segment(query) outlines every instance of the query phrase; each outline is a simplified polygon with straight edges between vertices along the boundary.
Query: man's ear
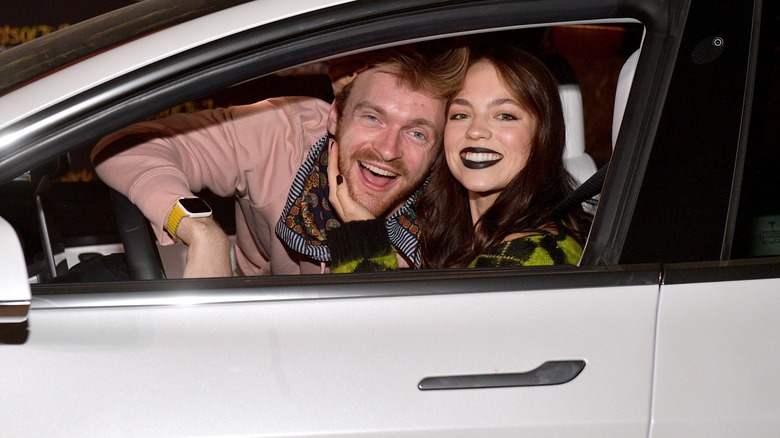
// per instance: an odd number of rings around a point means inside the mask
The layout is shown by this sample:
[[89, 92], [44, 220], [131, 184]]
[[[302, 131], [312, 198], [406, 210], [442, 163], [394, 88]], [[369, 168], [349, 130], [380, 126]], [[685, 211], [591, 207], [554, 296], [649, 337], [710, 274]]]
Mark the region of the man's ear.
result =
[[327, 129], [329, 133], [335, 134], [337, 132], [338, 122], [338, 112], [336, 108], [337, 104], [335, 99], [331, 105], [330, 111], [328, 117]]

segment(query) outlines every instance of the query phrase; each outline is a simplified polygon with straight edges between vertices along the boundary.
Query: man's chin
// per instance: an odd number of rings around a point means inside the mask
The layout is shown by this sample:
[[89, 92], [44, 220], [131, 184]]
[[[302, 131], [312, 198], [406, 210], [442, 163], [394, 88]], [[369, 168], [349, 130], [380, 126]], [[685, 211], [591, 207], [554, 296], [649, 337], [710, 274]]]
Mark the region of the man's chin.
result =
[[389, 193], [383, 196], [380, 194], [363, 194], [355, 200], [376, 217], [387, 217], [401, 206], [406, 197], [400, 198], [397, 193]]

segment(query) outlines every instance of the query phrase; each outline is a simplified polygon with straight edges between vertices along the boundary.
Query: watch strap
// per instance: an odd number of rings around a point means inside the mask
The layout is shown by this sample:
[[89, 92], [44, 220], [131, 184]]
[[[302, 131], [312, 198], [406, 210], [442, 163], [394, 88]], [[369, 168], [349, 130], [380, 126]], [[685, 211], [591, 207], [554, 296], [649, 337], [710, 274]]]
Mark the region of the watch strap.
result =
[[182, 218], [186, 216], [185, 212], [178, 202], [175, 203], [171, 212], [168, 218], [167, 225], [167, 230], [177, 241], [180, 240], [176, 234], [177, 229], [180, 222]]

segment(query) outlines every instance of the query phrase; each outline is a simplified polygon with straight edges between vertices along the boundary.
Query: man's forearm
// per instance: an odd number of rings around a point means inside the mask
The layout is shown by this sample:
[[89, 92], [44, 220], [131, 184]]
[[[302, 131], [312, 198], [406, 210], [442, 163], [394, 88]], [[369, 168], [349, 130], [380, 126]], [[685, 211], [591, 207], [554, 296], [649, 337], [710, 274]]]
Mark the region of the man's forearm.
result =
[[221, 277], [232, 277], [232, 269], [230, 259], [230, 243], [225, 233], [212, 217], [200, 218], [185, 217], [181, 221], [176, 232], [178, 238], [182, 240], [188, 247], [184, 272], [184, 278]]

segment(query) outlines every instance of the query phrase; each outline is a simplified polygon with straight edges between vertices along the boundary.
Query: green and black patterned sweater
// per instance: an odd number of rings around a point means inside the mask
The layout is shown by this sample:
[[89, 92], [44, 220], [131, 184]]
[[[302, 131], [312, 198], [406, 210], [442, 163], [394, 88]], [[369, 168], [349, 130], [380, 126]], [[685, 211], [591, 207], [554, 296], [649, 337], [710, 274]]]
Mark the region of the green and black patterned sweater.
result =
[[[393, 270], [398, 268], [397, 260], [387, 235], [384, 220], [344, 222], [341, 227], [329, 231], [328, 238], [331, 255], [331, 269], [332, 273], [371, 272]], [[562, 231], [557, 236], [540, 229], [537, 234], [522, 237], [504, 242], [494, 249], [477, 256], [468, 267], [516, 267], [564, 264], [577, 265], [582, 252], [582, 247], [574, 238]]]

